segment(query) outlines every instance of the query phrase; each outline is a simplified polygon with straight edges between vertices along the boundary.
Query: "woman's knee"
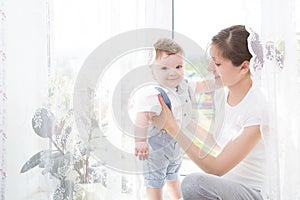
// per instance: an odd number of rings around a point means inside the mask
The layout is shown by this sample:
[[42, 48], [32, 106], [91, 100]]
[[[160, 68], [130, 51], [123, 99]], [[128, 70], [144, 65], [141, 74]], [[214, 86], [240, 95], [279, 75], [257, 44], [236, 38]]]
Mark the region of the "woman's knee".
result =
[[192, 173], [194, 174], [190, 174], [185, 177], [182, 182], [181, 187], [183, 198], [186, 200], [192, 199], [199, 198], [203, 191], [203, 185], [205, 185], [205, 174], [199, 173]]

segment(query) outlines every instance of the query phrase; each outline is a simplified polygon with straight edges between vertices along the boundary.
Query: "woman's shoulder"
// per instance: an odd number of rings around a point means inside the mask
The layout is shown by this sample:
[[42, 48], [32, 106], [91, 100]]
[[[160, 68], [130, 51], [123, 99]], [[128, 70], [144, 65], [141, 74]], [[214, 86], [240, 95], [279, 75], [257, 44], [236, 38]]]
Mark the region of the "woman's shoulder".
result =
[[251, 104], [261, 107], [265, 107], [267, 106], [267, 102], [266, 93], [263, 89], [262, 87], [255, 85], [253, 85], [249, 94], [248, 98]]
[[254, 119], [259, 119], [259, 122], [264, 124], [265, 123], [268, 121], [268, 105], [265, 93], [262, 88], [258, 86], [254, 86], [251, 90], [247, 98], [247, 100], [243, 106], [244, 113], [246, 117], [253, 120]]

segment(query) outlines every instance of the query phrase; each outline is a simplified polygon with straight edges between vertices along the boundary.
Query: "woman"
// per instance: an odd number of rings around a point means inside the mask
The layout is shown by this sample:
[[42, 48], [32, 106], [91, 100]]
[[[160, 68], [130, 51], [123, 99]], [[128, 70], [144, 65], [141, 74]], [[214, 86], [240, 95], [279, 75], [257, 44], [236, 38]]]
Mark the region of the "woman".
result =
[[[190, 139], [182, 132], [172, 116], [171, 112], [163, 101], [160, 95], [159, 100], [163, 107], [161, 114], [152, 118], [151, 123], [156, 126], [163, 129], [175, 139], [186, 152], [189, 157], [206, 173], [194, 173], [187, 176], [183, 181], [181, 187], [184, 200], [208, 199], [243, 200], [257, 200], [262, 199], [265, 195], [265, 167], [266, 163], [265, 152], [262, 129], [266, 123], [266, 103], [260, 90], [256, 87], [251, 78], [250, 68], [250, 60], [252, 56], [248, 49], [247, 40], [249, 34], [243, 25], [237, 25], [225, 29], [219, 32], [212, 40], [210, 51], [212, 62], [209, 69], [214, 75], [216, 85], [223, 84], [226, 88], [215, 90], [215, 130], [212, 135], [220, 152], [215, 156], [208, 154], [203, 155], [204, 150], [192, 143]], [[210, 134], [200, 127], [200, 135]]]

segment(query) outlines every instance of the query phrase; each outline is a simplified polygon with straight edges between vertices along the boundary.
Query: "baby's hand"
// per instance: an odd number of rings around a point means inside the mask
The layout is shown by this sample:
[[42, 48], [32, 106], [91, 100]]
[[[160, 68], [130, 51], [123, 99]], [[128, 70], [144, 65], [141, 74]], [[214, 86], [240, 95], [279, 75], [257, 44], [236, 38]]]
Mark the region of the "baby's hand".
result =
[[140, 142], [135, 142], [135, 156], [138, 156], [140, 160], [144, 160], [148, 159], [149, 153], [149, 146], [147, 142], [142, 142], [138, 141]]

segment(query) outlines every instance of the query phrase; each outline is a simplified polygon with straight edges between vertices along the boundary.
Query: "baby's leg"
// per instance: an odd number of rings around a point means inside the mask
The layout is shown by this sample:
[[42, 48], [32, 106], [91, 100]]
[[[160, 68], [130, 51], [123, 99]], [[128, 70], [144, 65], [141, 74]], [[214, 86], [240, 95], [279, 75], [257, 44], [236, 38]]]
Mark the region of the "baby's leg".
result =
[[164, 199], [161, 197], [163, 196], [162, 193], [162, 188], [153, 188], [147, 187], [147, 196], [148, 200], [160, 200]]
[[166, 183], [166, 187], [169, 194], [172, 200], [177, 200], [181, 198], [180, 182], [179, 178], [178, 180], [168, 181]]

